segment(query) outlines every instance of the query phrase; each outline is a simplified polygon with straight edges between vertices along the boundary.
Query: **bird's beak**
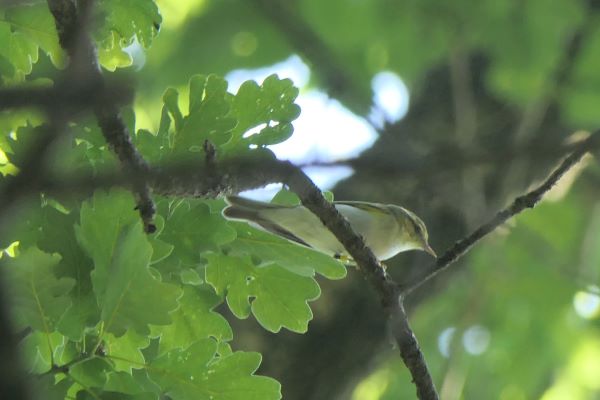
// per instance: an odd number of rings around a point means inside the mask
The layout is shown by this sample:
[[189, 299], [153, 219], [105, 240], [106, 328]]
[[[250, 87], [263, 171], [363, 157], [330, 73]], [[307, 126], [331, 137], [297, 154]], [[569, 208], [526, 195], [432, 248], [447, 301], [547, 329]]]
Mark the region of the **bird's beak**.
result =
[[435, 258], [437, 258], [437, 254], [435, 252], [428, 243], [425, 243], [423, 250]]

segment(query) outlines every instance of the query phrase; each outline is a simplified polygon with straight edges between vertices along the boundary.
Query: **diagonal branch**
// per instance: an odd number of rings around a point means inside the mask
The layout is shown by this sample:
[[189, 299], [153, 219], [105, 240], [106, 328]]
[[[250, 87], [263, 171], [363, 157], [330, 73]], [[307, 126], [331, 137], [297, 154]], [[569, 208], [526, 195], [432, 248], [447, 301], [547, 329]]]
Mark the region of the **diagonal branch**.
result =
[[356, 262], [359, 270], [378, 294], [383, 308], [389, 320], [393, 336], [399, 348], [402, 359], [409, 370], [417, 390], [417, 397], [422, 400], [438, 399], [438, 395], [430, 373], [413, 331], [410, 327], [403, 303], [403, 298], [400, 294], [398, 285], [389, 277], [370, 249], [364, 242], [363, 238], [354, 231], [346, 219], [322, 196], [321, 192], [307, 176], [301, 170], [297, 169], [286, 184], [300, 197], [303, 205], [313, 212], [334, 235]]
[[528, 208], [533, 208], [552, 187], [559, 181], [562, 176], [579, 162], [587, 152], [597, 150], [600, 146], [600, 133], [596, 132], [580, 143], [562, 162], [548, 177], [545, 181], [533, 190], [516, 198], [509, 206], [499, 212], [490, 220], [481, 226], [471, 234], [465, 238], [457, 242], [439, 258], [435, 264], [427, 269], [426, 273], [411, 283], [402, 287], [402, 294], [405, 296], [447, 268], [472, 248], [475, 244], [509, 219]]
[[[75, 83], [80, 82], [97, 85], [100, 92], [104, 92], [106, 85], [98, 62], [96, 48], [86, 29], [94, 1], [88, 0], [77, 1], [78, 7], [73, 0], [47, 0], [49, 8], [55, 20], [61, 46], [66, 50], [70, 58], [69, 70]], [[130, 134], [121, 116], [118, 108], [113, 102], [95, 103], [94, 113], [105, 139], [119, 159], [124, 170], [138, 172], [148, 171], [149, 166], [135, 147], [131, 141]], [[146, 232], [154, 232], [156, 228], [153, 222], [155, 211], [155, 206], [150, 193], [150, 189], [145, 181], [141, 180], [136, 182], [133, 188], [137, 198], [137, 207], [144, 224]]]

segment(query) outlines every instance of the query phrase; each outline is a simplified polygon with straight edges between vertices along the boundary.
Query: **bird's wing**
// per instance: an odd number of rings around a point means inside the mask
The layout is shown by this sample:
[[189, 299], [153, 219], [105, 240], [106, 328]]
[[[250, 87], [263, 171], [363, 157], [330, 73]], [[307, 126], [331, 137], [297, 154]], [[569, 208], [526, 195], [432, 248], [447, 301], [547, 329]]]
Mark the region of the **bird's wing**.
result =
[[380, 204], [374, 203], [365, 202], [357, 201], [334, 201], [333, 204], [337, 206], [338, 205], [345, 205], [353, 207], [370, 213], [381, 214], [387, 214], [385, 210], [385, 206]]
[[226, 199], [228, 206], [223, 210], [223, 214], [227, 219], [240, 220], [249, 222], [256, 227], [307, 247], [311, 247], [309, 244], [279, 224], [271, 220], [265, 215], [275, 210], [290, 210], [295, 207], [274, 204], [252, 200], [237, 196], [227, 196]]
[[288, 230], [277, 224], [271, 221], [265, 220], [266, 219], [256, 218], [258, 219], [250, 220], [261, 228], [269, 232], [285, 238], [289, 240], [305, 246], [311, 248], [313, 247], [298, 237]]

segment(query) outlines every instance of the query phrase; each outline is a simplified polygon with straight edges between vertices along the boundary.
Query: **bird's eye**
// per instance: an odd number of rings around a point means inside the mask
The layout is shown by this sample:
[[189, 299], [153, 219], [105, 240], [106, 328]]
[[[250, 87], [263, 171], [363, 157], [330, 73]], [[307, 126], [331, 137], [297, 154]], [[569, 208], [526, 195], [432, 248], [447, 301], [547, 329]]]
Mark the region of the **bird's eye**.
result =
[[420, 236], [422, 235], [422, 231], [420, 226], [419, 225], [415, 220], [411, 219], [409, 220], [411, 221], [413, 228], [414, 232]]
[[423, 239], [427, 240], [427, 232], [425, 228], [423, 223], [420, 221], [414, 221], [414, 225], [415, 231], [419, 236], [425, 238]]

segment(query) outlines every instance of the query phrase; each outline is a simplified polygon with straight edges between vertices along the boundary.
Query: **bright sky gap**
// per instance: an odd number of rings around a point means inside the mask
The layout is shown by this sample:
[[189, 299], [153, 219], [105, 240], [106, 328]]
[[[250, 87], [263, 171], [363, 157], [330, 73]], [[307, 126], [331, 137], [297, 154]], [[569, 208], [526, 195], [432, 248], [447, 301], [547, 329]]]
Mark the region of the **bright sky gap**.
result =
[[[248, 70], [235, 70], [226, 75], [229, 85], [229, 91], [235, 93], [243, 82], [251, 79], [261, 83], [268, 76], [275, 73], [281, 78], [290, 78], [301, 91], [296, 102], [301, 107], [302, 113], [294, 123], [294, 133], [291, 138], [280, 144], [269, 146], [279, 159], [289, 160], [296, 163], [326, 162], [355, 157], [368, 148], [376, 141], [377, 135], [374, 125], [380, 127], [386, 122], [395, 122], [406, 114], [408, 107], [408, 90], [399, 77], [391, 72], [381, 72], [373, 78], [372, 85], [374, 93], [374, 107], [368, 121], [354, 114], [336, 100], [329, 98], [327, 94], [321, 91], [307, 87], [311, 70], [295, 55], [282, 62], [263, 68]], [[335, 167], [316, 167], [304, 168], [308, 176], [323, 190], [329, 189], [341, 180], [352, 175], [353, 171], [350, 167], [339, 166]], [[279, 189], [280, 185], [271, 185], [266, 188], [247, 192], [243, 195], [259, 199], [268, 199]]]

